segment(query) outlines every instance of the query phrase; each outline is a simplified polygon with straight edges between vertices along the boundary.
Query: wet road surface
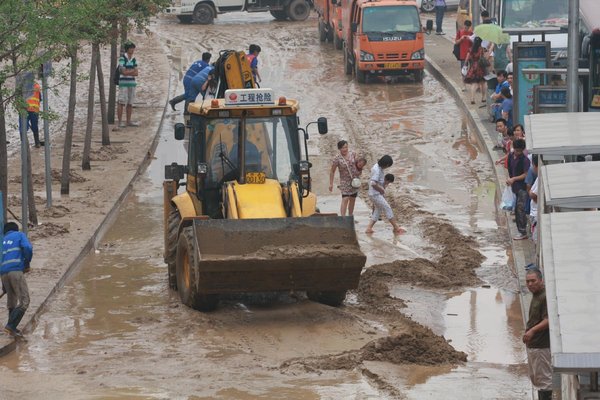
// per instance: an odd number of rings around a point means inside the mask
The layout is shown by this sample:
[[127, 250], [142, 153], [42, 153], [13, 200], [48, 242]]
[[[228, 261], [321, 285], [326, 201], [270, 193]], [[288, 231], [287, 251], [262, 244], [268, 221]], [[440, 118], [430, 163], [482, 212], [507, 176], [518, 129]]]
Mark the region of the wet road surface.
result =
[[458, 350], [467, 352], [469, 362], [458, 367], [401, 365], [370, 361], [348, 370], [316, 370], [281, 366], [289, 359], [343, 353], [390, 334], [394, 322], [353, 313], [356, 296], [348, 295], [348, 306], [337, 309], [310, 302], [304, 296], [283, 294], [269, 299], [244, 296], [225, 298], [216, 313], [203, 314], [180, 305], [177, 293], [168, 290], [162, 254], [162, 182], [165, 163], [186, 162], [182, 144], [172, 139], [172, 123], [180, 121], [178, 112], [168, 116], [154, 162], [140, 180], [97, 250], [85, 259], [79, 271], [50, 304], [25, 342], [12, 354], [0, 360], [0, 373], [7, 391], [29, 399], [45, 392], [47, 398], [129, 398], [252, 399], [259, 398], [330, 399], [443, 398], [468, 399], [491, 398], [531, 398], [524, 349], [520, 342], [522, 323], [514, 281], [508, 270], [506, 233], [495, 220], [493, 174], [487, 159], [479, 153], [477, 140], [456, 104], [439, 83], [427, 74], [422, 85], [407, 78], [394, 82], [379, 81], [360, 86], [342, 72], [342, 54], [318, 42], [315, 18], [302, 23], [275, 22], [267, 13], [247, 14], [222, 15], [213, 26], [182, 25], [172, 18], [161, 18], [152, 29], [159, 35], [177, 70], [183, 70], [206, 49], [216, 55], [220, 49], [242, 49], [254, 42], [261, 44], [260, 67], [264, 87], [300, 100], [303, 125], [321, 116], [328, 117], [330, 134], [320, 138], [312, 129], [309, 150], [314, 167], [312, 175], [322, 211], [337, 211], [339, 196], [327, 192], [329, 163], [339, 139], [349, 140], [351, 148], [367, 155], [369, 169], [381, 154], [390, 154], [396, 162], [390, 170], [398, 179], [388, 191], [388, 196], [417, 205], [398, 216], [407, 233], [395, 239], [385, 222], [377, 223], [375, 235], [362, 235], [370, 209], [360, 201], [355, 215], [362, 250], [367, 254], [369, 266], [397, 259], [432, 258], [440, 248], [417, 228], [423, 219], [447, 219], [465, 235], [474, 236], [486, 258], [477, 272], [487, 287], [472, 287], [459, 292], [402, 285], [390, 288], [390, 295], [407, 303], [402, 312], [446, 338]]

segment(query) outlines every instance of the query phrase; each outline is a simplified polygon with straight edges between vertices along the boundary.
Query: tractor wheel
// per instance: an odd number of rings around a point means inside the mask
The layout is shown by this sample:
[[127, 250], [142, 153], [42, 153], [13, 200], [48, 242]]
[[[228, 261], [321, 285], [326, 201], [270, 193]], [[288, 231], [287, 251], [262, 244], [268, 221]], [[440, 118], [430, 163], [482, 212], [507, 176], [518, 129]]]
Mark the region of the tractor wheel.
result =
[[187, 15], [178, 15], [177, 17], [181, 23], [185, 23], [188, 24], [193, 22], [193, 16]]
[[303, 21], [307, 19], [310, 13], [310, 7], [309, 3], [305, 0], [292, 0], [286, 9], [287, 15], [292, 21]]
[[354, 66], [355, 71], [356, 79], [358, 83], [366, 83], [366, 73], [363, 71], [359, 69], [359, 65], [358, 62], [355, 62]]
[[342, 39], [338, 36], [337, 32], [334, 31], [332, 35], [333, 36], [333, 40], [334, 48], [338, 50], [341, 50], [343, 47], [343, 43]]
[[318, 302], [327, 305], [335, 307], [342, 305], [345, 299], [346, 295], [346, 290], [339, 291], [311, 291], [307, 292], [307, 296], [310, 300]]
[[179, 210], [175, 209], [169, 214], [167, 225], [167, 240], [165, 252], [165, 261], [168, 267], [168, 279], [169, 287], [174, 290], [177, 290], [176, 267], [177, 246], [178, 246], [177, 238], [179, 226], [181, 221]]
[[327, 38], [327, 32], [325, 29], [325, 25], [319, 18], [318, 24], [318, 28], [319, 38], [320, 42], [325, 42]]
[[203, 3], [199, 3], [195, 8], [193, 14], [193, 18], [194, 22], [199, 24], [206, 25], [213, 23], [214, 17], [213, 9], [209, 4]]
[[286, 11], [282, 10], [271, 10], [270, 12], [273, 17], [277, 20], [279, 21], [283, 21], [287, 19], [287, 15]]
[[344, 61], [343, 60], [344, 66], [344, 70], [346, 75], [351, 75], [353, 70], [353, 67], [351, 63], [350, 62], [348, 54], [346, 49], [344, 47], [343, 51], [343, 55]]
[[193, 231], [193, 227], [185, 227], [182, 232], [179, 239], [177, 249], [176, 275], [177, 281], [177, 286], [182, 303], [189, 307], [197, 310], [206, 312], [215, 310], [218, 303], [218, 295], [214, 294], [202, 294], [198, 293], [199, 268], [198, 251], [196, 247], [196, 239]]
[[413, 72], [413, 75], [415, 82], [419, 83], [423, 81], [424, 77], [424, 71], [422, 70], [417, 70]]

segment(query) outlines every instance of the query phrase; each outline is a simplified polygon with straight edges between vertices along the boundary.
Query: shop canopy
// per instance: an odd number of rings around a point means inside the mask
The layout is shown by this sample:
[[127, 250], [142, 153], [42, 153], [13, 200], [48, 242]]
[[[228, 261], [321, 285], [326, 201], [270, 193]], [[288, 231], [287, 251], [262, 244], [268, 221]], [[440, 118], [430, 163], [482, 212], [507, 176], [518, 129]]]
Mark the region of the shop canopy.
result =
[[598, 242], [600, 230], [600, 211], [582, 211], [576, 212], [541, 214], [541, 263], [544, 272], [550, 329], [552, 364], [556, 372], [567, 372], [576, 373], [600, 371], [600, 341], [597, 336], [600, 329], [600, 249]]
[[[577, 162], [571, 163], [555, 164], [540, 166], [544, 193], [544, 199], [545, 205], [572, 208], [600, 208], [600, 161], [594, 161], [592, 162]], [[600, 128], [598, 134], [600, 135]]]
[[589, 112], [587, 113], [563, 113], [531, 114], [525, 116], [525, 124], [527, 148], [531, 153], [546, 156], [583, 155], [600, 153], [600, 113]]

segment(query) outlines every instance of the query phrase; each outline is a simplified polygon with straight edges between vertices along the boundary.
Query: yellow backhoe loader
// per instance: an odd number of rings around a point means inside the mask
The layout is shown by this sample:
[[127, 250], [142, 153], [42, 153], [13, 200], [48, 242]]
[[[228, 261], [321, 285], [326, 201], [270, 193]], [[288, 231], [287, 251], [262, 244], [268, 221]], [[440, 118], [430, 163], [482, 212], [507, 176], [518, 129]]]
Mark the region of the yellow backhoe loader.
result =
[[[175, 124], [175, 137], [179, 140], [187, 139], [188, 165], [171, 164], [165, 167], [164, 195], [165, 248], [164, 253], [170, 288], [178, 290], [182, 303], [200, 311], [211, 311], [217, 308], [219, 294], [283, 291], [306, 291], [310, 299], [334, 306], [342, 305], [348, 289], [356, 288], [366, 259], [357, 242], [353, 217], [319, 214], [316, 205], [316, 196], [312, 191], [307, 146], [309, 124], [304, 128], [298, 126], [298, 101], [276, 96], [271, 89], [247, 88], [249, 82], [254, 87], [249, 66], [242, 53], [231, 52], [224, 58], [220, 56], [215, 69], [222, 72], [219, 81], [222, 98], [208, 99], [189, 104], [186, 124]], [[320, 134], [327, 133], [327, 120], [320, 117], [316, 123]], [[227, 69], [227, 59], [235, 66]]]

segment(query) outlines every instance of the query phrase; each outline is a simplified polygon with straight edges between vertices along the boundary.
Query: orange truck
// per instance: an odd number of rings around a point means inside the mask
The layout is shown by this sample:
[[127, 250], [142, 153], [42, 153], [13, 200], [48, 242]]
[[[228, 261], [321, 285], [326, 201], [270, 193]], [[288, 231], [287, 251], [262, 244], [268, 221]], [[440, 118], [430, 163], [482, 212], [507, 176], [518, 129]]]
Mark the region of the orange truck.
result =
[[335, 48], [341, 51], [343, 42], [342, 19], [342, 9], [341, 4], [342, 0], [314, 0], [314, 7], [319, 16], [318, 21], [319, 40], [322, 42], [328, 41], [333, 43]]
[[424, 31], [422, 27], [416, 2], [408, 0], [342, 0], [342, 15], [344, 66], [346, 74], [354, 73], [359, 83], [365, 83], [369, 76], [412, 75], [417, 83], [423, 80], [425, 64], [424, 45]]

